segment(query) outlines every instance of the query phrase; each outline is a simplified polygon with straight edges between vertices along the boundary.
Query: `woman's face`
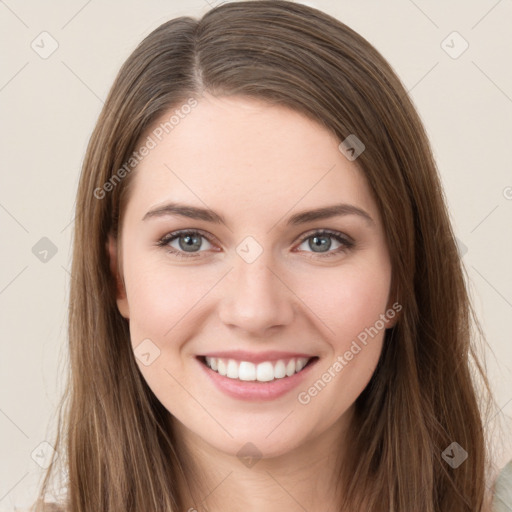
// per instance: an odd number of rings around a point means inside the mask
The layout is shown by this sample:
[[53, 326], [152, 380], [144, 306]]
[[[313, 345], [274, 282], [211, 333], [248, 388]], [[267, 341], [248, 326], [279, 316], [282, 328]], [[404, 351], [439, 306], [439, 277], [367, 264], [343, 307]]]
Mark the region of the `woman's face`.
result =
[[[125, 288], [116, 301], [122, 315], [129, 320], [132, 347], [140, 370], [150, 388], [176, 420], [177, 429], [214, 448], [233, 455], [250, 446], [264, 456], [276, 456], [298, 448], [330, 432], [341, 433], [349, 420], [353, 404], [370, 379], [380, 355], [385, 329], [394, 324], [395, 311], [390, 293], [391, 265], [379, 212], [362, 173], [338, 148], [339, 142], [319, 124], [294, 111], [241, 97], [217, 98], [206, 95], [164, 135], [150, 130], [140, 142], [151, 147], [134, 172], [131, 192], [122, 221], [120, 241], [109, 241], [112, 269], [119, 257]], [[153, 129], [169, 120], [175, 109], [158, 120]], [[321, 212], [332, 207], [330, 215]]]

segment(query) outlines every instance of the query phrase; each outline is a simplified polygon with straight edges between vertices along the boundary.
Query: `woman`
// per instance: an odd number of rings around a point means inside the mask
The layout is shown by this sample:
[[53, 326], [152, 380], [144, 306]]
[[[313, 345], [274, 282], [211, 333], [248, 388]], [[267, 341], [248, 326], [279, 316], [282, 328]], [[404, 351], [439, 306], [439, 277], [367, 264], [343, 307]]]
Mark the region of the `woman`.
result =
[[[315, 9], [279, 0], [228, 3], [210, 11], [199, 21], [182, 17], [163, 24], [141, 43], [123, 66], [111, 90], [89, 144], [78, 189], [69, 319], [71, 370], [68, 398], [58, 439], [64, 459], [67, 484], [63, 508], [72, 512], [212, 510], [318, 510], [451, 512], [490, 510], [488, 468], [479, 391], [488, 388], [469, 341], [472, 316], [462, 269], [431, 150], [424, 129], [404, 87], [383, 57], [363, 38], [338, 21]], [[36, 510], [42, 510], [49, 472]]]

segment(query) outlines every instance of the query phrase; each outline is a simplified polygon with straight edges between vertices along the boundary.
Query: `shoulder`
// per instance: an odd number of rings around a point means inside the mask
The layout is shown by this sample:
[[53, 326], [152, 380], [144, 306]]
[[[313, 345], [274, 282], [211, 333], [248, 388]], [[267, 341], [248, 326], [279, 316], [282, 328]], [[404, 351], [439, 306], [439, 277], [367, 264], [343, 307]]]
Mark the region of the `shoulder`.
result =
[[510, 512], [512, 509], [512, 459], [503, 469], [496, 480], [494, 488], [494, 493], [492, 505], [492, 512]]

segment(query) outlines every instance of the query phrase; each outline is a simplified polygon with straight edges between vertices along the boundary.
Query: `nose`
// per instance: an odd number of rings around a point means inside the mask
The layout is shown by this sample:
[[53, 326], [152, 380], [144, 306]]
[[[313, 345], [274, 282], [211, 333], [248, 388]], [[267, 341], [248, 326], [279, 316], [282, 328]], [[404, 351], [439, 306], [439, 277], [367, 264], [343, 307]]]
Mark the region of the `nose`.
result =
[[264, 251], [255, 262], [249, 263], [237, 255], [234, 260], [234, 268], [225, 278], [219, 308], [219, 318], [227, 326], [260, 338], [273, 334], [278, 327], [282, 328], [292, 322], [294, 313], [294, 293], [287, 285], [283, 275], [276, 269], [270, 256]]

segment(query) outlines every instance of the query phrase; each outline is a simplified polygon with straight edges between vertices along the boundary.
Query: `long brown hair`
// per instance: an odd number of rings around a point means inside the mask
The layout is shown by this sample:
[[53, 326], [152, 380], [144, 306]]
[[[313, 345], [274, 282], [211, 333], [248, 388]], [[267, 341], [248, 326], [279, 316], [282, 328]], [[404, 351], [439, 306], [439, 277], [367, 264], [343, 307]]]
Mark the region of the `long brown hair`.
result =
[[[200, 97], [206, 91], [217, 96], [237, 95], [262, 99], [274, 105], [284, 105], [318, 121], [341, 140], [354, 133], [367, 149], [357, 158], [381, 212], [392, 263], [394, 292], [403, 308], [397, 325], [387, 331], [381, 358], [372, 379], [357, 401], [351, 432], [353, 454], [345, 462], [340, 480], [347, 509], [405, 512], [444, 512], [481, 511], [484, 502], [487, 459], [479, 391], [486, 388], [486, 378], [474, 355], [470, 332], [474, 317], [438, 174], [426, 133], [404, 86], [384, 58], [362, 37], [341, 22], [313, 8], [281, 0], [226, 3], [209, 11], [199, 20], [184, 16], [164, 23], [143, 40], [120, 69], [87, 147], [77, 195], [69, 311], [69, 342], [70, 368], [68, 392], [61, 410], [56, 448], [61, 456], [53, 462], [42, 487], [38, 511], [58, 462], [62, 462], [67, 482], [65, 509], [71, 512], [153, 512], [185, 510], [178, 493], [178, 482], [186, 473], [186, 464], [167, 425], [168, 412], [148, 388], [133, 358], [128, 323], [116, 307], [116, 282], [110, 268], [106, 250], [107, 235], [116, 235], [136, 165], [128, 164], [146, 132], [163, 113]], [[470, 455], [468, 460], [455, 469], [441, 455], [455, 441]]]

